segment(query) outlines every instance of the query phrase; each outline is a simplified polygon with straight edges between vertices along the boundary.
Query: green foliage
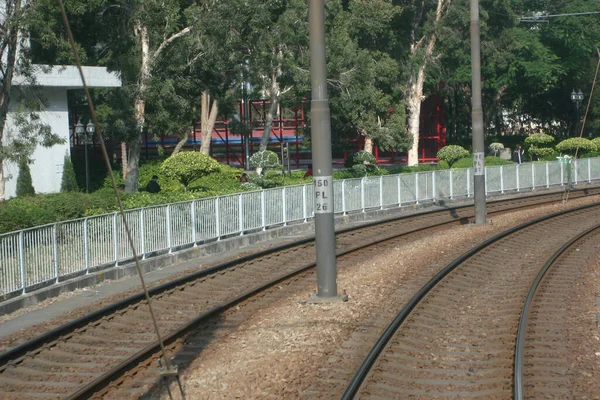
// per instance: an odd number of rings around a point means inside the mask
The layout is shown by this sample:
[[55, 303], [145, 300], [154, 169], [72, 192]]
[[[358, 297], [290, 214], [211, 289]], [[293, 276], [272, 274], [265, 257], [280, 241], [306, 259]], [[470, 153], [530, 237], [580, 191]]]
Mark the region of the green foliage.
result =
[[591, 151], [597, 151], [598, 149], [594, 143], [590, 140], [585, 138], [574, 137], [576, 138], [570, 138], [562, 141], [556, 145], [556, 150], [562, 153], [566, 153], [570, 155], [574, 156], [577, 150], [580, 154]]
[[596, 145], [597, 149], [599, 149], [600, 151], [600, 137], [596, 138], [595, 138], [591, 140], [593, 144], [594, 143]]
[[443, 160], [440, 160], [438, 163], [438, 169], [443, 170], [451, 169], [450, 168], [450, 166], [447, 161]]
[[272, 169], [279, 166], [279, 159], [276, 153], [272, 151], [268, 150], [263, 150], [255, 153], [250, 157], [249, 161], [251, 168], [260, 168], [264, 171], [268, 169]]
[[28, 161], [26, 159], [22, 159], [19, 163], [19, 172], [17, 180], [16, 192], [16, 196], [18, 197], [35, 195], [35, 191], [33, 187], [32, 182], [31, 174]]
[[[486, 156], [485, 159], [485, 166], [508, 165], [512, 165], [513, 162], [494, 156]], [[472, 157], [463, 157], [456, 161], [452, 164], [451, 168], [469, 168], [473, 167], [473, 161]]]
[[530, 147], [527, 151], [533, 160], [534, 159], [539, 160], [543, 160], [552, 155], [555, 153], [555, 149], [548, 147], [543, 147], [539, 148], [535, 147]]
[[356, 165], [361, 164], [373, 165], [376, 164], [376, 158], [372, 153], [364, 151], [360, 151], [355, 153], [354, 153], [345, 160], [344, 166], [347, 168], [351, 168]]
[[488, 146], [490, 150], [490, 151], [494, 152], [494, 155], [497, 156], [500, 151], [504, 149], [504, 145], [503, 144], [498, 142], [493, 142], [495, 143], [492, 143]]
[[540, 133], [536, 133], [529, 136], [525, 139], [525, 143], [528, 145], [538, 147], [544, 147], [549, 144], [553, 143], [555, 139], [554, 138], [553, 136], [546, 134], [542, 132], [538, 132]]
[[63, 174], [61, 180], [61, 192], [79, 191], [79, 187], [78, 187], [75, 173], [71, 159], [67, 153], [64, 158], [63, 169]]
[[[439, 161], [438, 166], [432, 164], [421, 164], [414, 166], [409, 166], [411, 167], [405, 165], [395, 166], [387, 171], [391, 174], [409, 173], [416, 172], [423, 172], [430, 171], [438, 169], [444, 169], [438, 167], [443, 162]], [[450, 168], [448, 167], [446, 161], [446, 169]]]
[[190, 183], [202, 177], [220, 170], [220, 164], [213, 158], [207, 155], [202, 154], [198, 152], [180, 152], [164, 161], [160, 169], [165, 176], [172, 177], [176, 179], [187, 189]]
[[469, 156], [469, 152], [462, 147], [457, 145], [448, 145], [439, 150], [436, 156], [439, 159], [447, 162], [451, 166], [457, 160], [461, 158]]

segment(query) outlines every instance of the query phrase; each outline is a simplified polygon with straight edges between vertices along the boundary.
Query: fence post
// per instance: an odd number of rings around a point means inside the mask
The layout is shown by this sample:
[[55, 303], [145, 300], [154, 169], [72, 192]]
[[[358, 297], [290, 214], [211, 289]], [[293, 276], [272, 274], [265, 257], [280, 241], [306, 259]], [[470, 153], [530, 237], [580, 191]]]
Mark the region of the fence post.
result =
[[90, 265], [89, 256], [89, 221], [87, 217], [84, 220], [84, 234], [83, 232], [84, 240], [84, 254], [86, 273], [87, 275], [89, 272]]
[[471, 196], [470, 189], [470, 178], [471, 168], [467, 169], [466, 177], [467, 181], [466, 183], [467, 185], [467, 197], [469, 197]]
[[171, 228], [171, 208], [169, 203], [167, 206], [166, 212], [167, 234], [167, 241], [168, 253], [172, 253], [172, 238], [171, 233], [172, 235]]
[[243, 204], [242, 193], [239, 194], [238, 203], [238, 214], [239, 224], [240, 236], [243, 235], [244, 228], [243, 219]]
[[342, 198], [342, 214], [345, 215], [347, 214], [346, 203], [346, 196], [345, 181], [347, 180], [343, 179], [341, 184], [342, 186], [341, 192]]
[[303, 221], [307, 223], [307, 185], [303, 185], [303, 189], [302, 193], [303, 199]]
[[588, 183], [591, 183], [591, 169], [590, 160], [592, 159], [588, 158], [587, 160], [588, 174]]
[[365, 183], [365, 177], [361, 178], [361, 206], [362, 212], [365, 212], [365, 186], [364, 181]]
[[283, 225], [285, 226], [287, 225], [286, 204], [286, 189], [285, 185], [282, 189], [282, 209]]
[[534, 163], [530, 163], [531, 167], [532, 187], [532, 192], [535, 188], [535, 174]]
[[419, 204], [419, 173], [415, 173], [415, 200], [416, 204]]
[[549, 174], [549, 162], [547, 161], [545, 162], [546, 180], [546, 187], [548, 188], [550, 187]]
[[58, 249], [57, 232], [57, 228], [58, 224], [54, 224], [53, 227], [53, 253], [55, 272], [55, 278], [57, 283], [58, 283], [59, 275], [59, 254]]
[[196, 225], [196, 214], [195, 210], [196, 208], [195, 206], [196, 202], [194, 199], [190, 204], [191, 210], [190, 210], [192, 229], [192, 242], [194, 247], [198, 246], [197, 245], [197, 243], [196, 236], [197, 238]]
[[264, 189], [262, 190], [261, 191], [261, 215], [262, 229], [263, 231], [266, 230], [266, 206], [265, 193]]
[[519, 170], [520, 166], [519, 164], [515, 164], [516, 182], [517, 192], [521, 191], [520, 190]]
[[578, 168], [577, 169], [579, 161], [580, 160], [574, 159], [576, 160], [572, 160], [572, 167], [574, 174], [574, 182], [573, 180], [572, 184], [578, 184], [578, 172], [577, 174]]
[[19, 262], [20, 266], [21, 274], [22, 294], [26, 292], [26, 285], [27, 279], [26, 279], [25, 256], [24, 235], [24, 231], [20, 231], [19, 234]]
[[220, 197], [216, 197], [215, 200], [215, 223], [216, 225], [215, 230], [217, 238], [217, 241], [221, 240], [220, 235], [221, 237], [220, 226]]
[[[500, 168], [500, 182], [501, 194], [504, 194], [504, 176], [503, 165], [501, 165]], [[486, 180], [487, 182], [487, 179]]]
[[140, 221], [140, 248], [141, 254], [137, 255], [142, 257], [140, 258], [145, 260], [145, 209], [141, 207], [140, 212], [140, 217], [139, 215]]
[[436, 201], [437, 194], [436, 181], [436, 171], [433, 171], [432, 174], [432, 201]]
[[379, 179], [379, 193], [380, 205], [380, 209], [383, 209], [383, 176], [380, 176]]
[[561, 162], [559, 162], [560, 169], [560, 173], [561, 179], [560, 178], [561, 186], [564, 186], [564, 176], [563, 163]]
[[117, 219], [117, 213], [113, 213], [113, 233], [114, 231], [113, 240], [113, 248], [114, 254], [115, 266], [118, 266], [118, 240]]
[[398, 207], [401, 207], [401, 201], [402, 203], [401, 196], [401, 178], [399, 173], [397, 176], [397, 187], [398, 203]]
[[449, 178], [449, 190], [450, 200], [454, 199], [453, 198], [453, 171], [454, 170], [450, 169]]

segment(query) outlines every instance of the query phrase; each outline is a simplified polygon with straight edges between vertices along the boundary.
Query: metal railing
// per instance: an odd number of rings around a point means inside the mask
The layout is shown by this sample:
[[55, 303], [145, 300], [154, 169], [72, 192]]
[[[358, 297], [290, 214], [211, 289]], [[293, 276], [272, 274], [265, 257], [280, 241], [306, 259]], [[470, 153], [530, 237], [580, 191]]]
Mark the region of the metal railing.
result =
[[[248, 192], [125, 211], [125, 218], [131, 230], [137, 252], [142, 259], [212, 241], [294, 223], [303, 223], [313, 217], [313, 185], [307, 184]], [[0, 296], [5, 299], [50, 284], [96, 270], [130, 262], [133, 257], [119, 213], [112, 213], [42, 226], [0, 235]], [[473, 168], [389, 175], [334, 181], [334, 210], [337, 215], [449, 199], [465, 198], [473, 195]], [[486, 167], [486, 196], [600, 180], [600, 158], [574, 160], [572, 165], [552, 162]]]

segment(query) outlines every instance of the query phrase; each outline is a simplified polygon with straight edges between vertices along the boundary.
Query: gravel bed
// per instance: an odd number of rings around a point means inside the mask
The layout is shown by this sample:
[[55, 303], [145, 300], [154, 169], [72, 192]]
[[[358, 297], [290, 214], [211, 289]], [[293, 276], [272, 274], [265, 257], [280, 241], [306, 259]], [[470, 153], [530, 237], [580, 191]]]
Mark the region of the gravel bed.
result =
[[[360, 361], [343, 359], [338, 353], [346, 341], [356, 340], [356, 332], [362, 331], [370, 324], [374, 313], [392, 313], [388, 301], [407, 301], [417, 288], [414, 283], [427, 281], [436, 271], [458, 255], [484, 239], [528, 220], [563, 209], [564, 205], [557, 204], [508, 214], [493, 219], [490, 224], [483, 226], [462, 225], [434, 235], [426, 240], [417, 241], [391, 249], [351, 268], [338, 272], [338, 288], [347, 292], [350, 298], [347, 303], [323, 304], [305, 304], [308, 293], [289, 297], [247, 321], [233, 334], [208, 346], [199, 358], [181, 373], [187, 398], [200, 399], [266, 399], [331, 397], [336, 390], [344, 390], [332, 383], [327, 371], [344, 363], [351, 366]], [[583, 398], [597, 398], [600, 353], [600, 338], [595, 319], [597, 309], [595, 301], [600, 275], [597, 269], [588, 271], [587, 279], [583, 279], [578, 310], [573, 310], [573, 367], [581, 371], [581, 379], [577, 386]], [[565, 205], [569, 208], [598, 201], [594, 198], [571, 200]], [[168, 395], [155, 393], [147, 397], [151, 399], [169, 399]]]

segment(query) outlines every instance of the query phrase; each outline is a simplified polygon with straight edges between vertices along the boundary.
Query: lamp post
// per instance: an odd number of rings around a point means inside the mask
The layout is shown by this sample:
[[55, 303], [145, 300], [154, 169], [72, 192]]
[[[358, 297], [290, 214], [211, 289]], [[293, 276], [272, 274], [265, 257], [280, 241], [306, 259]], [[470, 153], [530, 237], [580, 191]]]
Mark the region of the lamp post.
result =
[[577, 93], [574, 89], [571, 94], [571, 99], [575, 105], [576, 107], [576, 113], [577, 117], [575, 127], [576, 131], [579, 123], [579, 109], [582, 102], [584, 98], [584, 95], [580, 89]]
[[79, 137], [83, 139], [84, 143], [85, 164], [86, 184], [86, 193], [89, 193], [89, 173], [88, 150], [88, 142], [95, 132], [95, 126], [90, 120], [86, 126], [83, 125], [79, 119], [75, 127], [75, 132]]

